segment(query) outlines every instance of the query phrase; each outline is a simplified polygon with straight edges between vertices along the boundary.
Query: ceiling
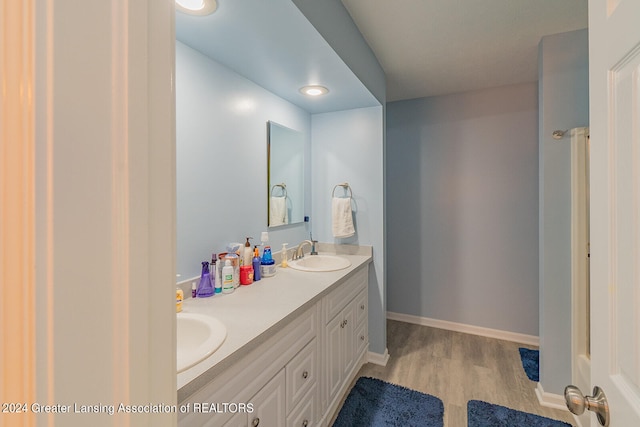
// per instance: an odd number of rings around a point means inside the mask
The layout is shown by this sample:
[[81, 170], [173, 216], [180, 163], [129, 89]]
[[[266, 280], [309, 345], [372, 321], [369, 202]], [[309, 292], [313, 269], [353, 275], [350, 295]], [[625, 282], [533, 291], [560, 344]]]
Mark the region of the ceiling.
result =
[[[195, 16], [176, 11], [176, 36], [178, 40], [277, 95], [313, 114], [318, 113], [381, 105], [360, 81], [294, 4], [291, 0], [230, 0], [218, 2], [218, 10], [209, 16]], [[319, 84], [329, 88], [330, 93], [316, 98], [303, 95], [298, 91], [302, 86]]]
[[586, 0], [341, 0], [347, 9], [386, 73], [387, 81], [387, 101], [392, 101], [462, 92], [506, 85], [537, 81], [537, 62], [538, 44], [542, 36], [586, 28], [588, 24]]

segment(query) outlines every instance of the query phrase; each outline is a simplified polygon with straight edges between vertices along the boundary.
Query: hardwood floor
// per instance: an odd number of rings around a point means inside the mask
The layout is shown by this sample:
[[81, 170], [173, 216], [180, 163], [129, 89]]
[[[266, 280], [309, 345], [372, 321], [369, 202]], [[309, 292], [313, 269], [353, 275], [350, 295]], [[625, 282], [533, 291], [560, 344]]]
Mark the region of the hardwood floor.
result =
[[444, 427], [467, 427], [467, 401], [476, 399], [559, 420], [575, 425], [570, 412], [540, 406], [535, 393], [536, 383], [528, 379], [522, 367], [518, 349], [522, 344], [395, 321], [387, 320], [387, 335], [390, 358], [386, 367], [366, 363], [357, 375], [373, 377], [433, 395], [441, 399], [444, 405]]

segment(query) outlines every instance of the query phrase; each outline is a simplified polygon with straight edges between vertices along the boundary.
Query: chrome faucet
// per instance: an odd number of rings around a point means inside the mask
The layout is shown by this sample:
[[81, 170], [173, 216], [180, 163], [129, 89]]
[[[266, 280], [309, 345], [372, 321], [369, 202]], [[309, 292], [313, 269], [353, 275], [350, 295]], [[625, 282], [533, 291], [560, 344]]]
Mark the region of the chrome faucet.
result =
[[308, 244], [311, 248], [311, 250], [310, 254], [312, 255], [316, 255], [318, 254], [316, 250], [315, 245], [317, 242], [316, 240], [303, 240], [297, 247], [293, 255], [293, 260], [301, 259], [304, 257], [304, 253], [303, 249], [304, 245]]

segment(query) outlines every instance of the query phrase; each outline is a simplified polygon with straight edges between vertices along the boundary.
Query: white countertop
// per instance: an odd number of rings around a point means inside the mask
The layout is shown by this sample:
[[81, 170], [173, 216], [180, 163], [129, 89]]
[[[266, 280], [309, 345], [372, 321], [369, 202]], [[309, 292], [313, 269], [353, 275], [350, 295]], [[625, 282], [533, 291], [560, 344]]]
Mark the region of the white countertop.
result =
[[[213, 379], [219, 373], [279, 330], [278, 323], [297, 314], [300, 309], [309, 307], [354, 272], [372, 261], [371, 247], [335, 246], [336, 251], [330, 251], [351, 260], [351, 266], [343, 270], [328, 272], [308, 272], [278, 267], [276, 276], [266, 278], [247, 286], [241, 286], [230, 294], [217, 294], [213, 297], [196, 299], [188, 298], [183, 302], [183, 312], [211, 315], [221, 321], [227, 328], [227, 337], [219, 349], [206, 359], [189, 369], [177, 375], [178, 401], [182, 401]], [[321, 250], [327, 246], [321, 245]]]

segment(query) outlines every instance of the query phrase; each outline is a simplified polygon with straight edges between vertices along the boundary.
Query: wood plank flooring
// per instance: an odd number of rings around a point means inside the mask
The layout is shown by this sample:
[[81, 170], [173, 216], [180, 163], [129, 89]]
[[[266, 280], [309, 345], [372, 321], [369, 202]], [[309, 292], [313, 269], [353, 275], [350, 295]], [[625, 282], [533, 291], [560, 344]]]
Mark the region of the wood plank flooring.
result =
[[395, 321], [387, 320], [387, 335], [390, 358], [386, 367], [366, 363], [357, 375], [377, 378], [436, 396], [442, 400], [444, 405], [444, 427], [467, 427], [467, 401], [476, 399], [559, 420], [575, 425], [573, 418], [569, 412], [540, 406], [535, 393], [536, 383], [528, 379], [521, 364], [518, 348], [527, 346], [516, 343]]

